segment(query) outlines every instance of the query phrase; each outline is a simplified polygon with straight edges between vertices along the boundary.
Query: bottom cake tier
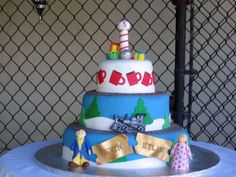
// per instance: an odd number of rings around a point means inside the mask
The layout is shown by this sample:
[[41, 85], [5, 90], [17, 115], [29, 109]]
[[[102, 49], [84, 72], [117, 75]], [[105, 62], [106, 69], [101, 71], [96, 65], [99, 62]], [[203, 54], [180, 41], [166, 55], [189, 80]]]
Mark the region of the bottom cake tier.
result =
[[77, 123], [73, 123], [66, 128], [63, 137], [63, 147], [62, 154], [63, 158], [68, 161], [72, 161], [72, 151], [73, 153], [72, 145], [76, 140], [76, 132], [82, 129], [86, 132], [86, 142], [88, 142], [91, 147], [91, 153], [88, 160], [90, 165], [103, 168], [124, 169], [134, 169], [147, 168], [164, 167], [170, 164], [172, 159], [169, 154], [170, 154], [170, 149], [177, 143], [179, 135], [185, 134], [188, 139], [188, 143], [192, 142], [191, 141], [188, 134], [186, 130], [179, 126], [174, 124], [170, 128], [162, 130], [142, 133], [127, 133], [125, 134], [108, 131], [102, 131], [85, 128], [80, 127]]

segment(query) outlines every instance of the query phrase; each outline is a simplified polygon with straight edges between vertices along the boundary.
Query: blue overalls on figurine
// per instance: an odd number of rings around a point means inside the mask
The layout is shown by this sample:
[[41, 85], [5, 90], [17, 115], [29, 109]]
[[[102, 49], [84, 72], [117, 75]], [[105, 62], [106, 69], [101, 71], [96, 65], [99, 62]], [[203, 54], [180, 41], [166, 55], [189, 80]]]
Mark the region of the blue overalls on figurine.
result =
[[91, 146], [86, 138], [86, 132], [82, 129], [76, 132], [76, 138], [70, 147], [70, 148], [72, 155], [72, 161], [69, 162], [69, 167], [74, 168], [72, 167], [77, 167], [82, 166], [84, 168], [89, 166], [88, 159], [90, 159], [90, 155], [92, 154], [92, 150]]

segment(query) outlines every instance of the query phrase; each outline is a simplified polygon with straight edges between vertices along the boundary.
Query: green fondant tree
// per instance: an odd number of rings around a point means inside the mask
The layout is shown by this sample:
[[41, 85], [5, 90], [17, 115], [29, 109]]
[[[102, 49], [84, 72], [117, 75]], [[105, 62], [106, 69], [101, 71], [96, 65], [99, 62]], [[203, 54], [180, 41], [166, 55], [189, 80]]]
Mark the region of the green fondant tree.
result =
[[85, 119], [84, 121], [85, 117], [85, 113], [84, 108], [83, 106], [82, 109], [79, 120], [79, 124], [81, 127], [85, 127], [86, 123], [85, 125]]
[[153, 120], [147, 110], [147, 109], [144, 104], [143, 100], [140, 98], [139, 99], [137, 105], [135, 108], [135, 110], [132, 114], [132, 116], [135, 116], [137, 114], [146, 114], [144, 118], [144, 124], [147, 125], [152, 124], [153, 122]]
[[163, 129], [171, 127], [170, 126], [170, 122], [169, 115], [167, 112], [164, 117], [164, 123], [162, 127]]
[[85, 114], [85, 119], [93, 118], [96, 117], [100, 116], [100, 113], [98, 107], [98, 100], [97, 96], [95, 96], [88, 109], [86, 113]]

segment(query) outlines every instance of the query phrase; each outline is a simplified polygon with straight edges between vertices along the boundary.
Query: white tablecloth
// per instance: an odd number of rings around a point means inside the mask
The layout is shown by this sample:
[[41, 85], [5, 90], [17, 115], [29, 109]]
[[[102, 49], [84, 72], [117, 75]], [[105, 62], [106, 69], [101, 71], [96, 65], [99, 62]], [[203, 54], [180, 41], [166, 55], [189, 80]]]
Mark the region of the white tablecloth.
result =
[[[61, 177], [63, 176], [46, 170], [39, 165], [34, 157], [35, 152], [43, 147], [53, 144], [61, 142], [61, 140], [55, 140], [49, 141], [40, 142], [22, 146], [10, 151], [4, 155], [0, 159], [0, 177]], [[215, 170], [204, 176], [207, 177], [236, 177], [236, 151], [225, 148], [211, 144], [200, 142], [193, 142], [194, 145], [209, 149], [214, 152], [220, 156], [220, 163], [216, 166]]]

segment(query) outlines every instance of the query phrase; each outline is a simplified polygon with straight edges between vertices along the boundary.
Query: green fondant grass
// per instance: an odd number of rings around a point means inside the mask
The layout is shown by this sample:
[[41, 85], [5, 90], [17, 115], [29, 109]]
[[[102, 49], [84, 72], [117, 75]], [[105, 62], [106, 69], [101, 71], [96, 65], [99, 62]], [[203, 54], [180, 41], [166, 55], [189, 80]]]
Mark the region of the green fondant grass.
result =
[[124, 157], [121, 157], [117, 159], [110, 162], [108, 163], [113, 163], [126, 162], [127, 161], [127, 157], [126, 156], [122, 156]]

